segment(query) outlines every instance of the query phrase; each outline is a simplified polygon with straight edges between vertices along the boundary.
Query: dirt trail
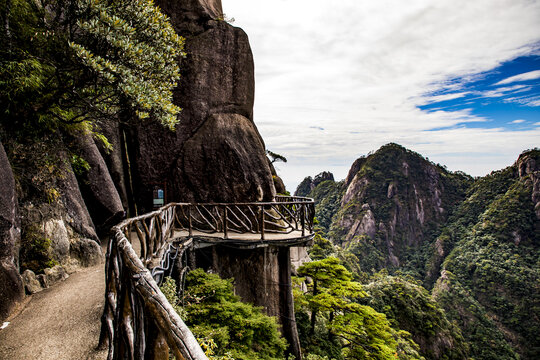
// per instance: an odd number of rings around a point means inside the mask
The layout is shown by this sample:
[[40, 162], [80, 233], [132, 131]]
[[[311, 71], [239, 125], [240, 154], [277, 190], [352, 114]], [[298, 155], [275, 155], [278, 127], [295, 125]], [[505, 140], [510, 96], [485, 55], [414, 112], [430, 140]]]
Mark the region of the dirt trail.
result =
[[96, 351], [100, 329], [100, 319], [103, 307], [105, 286], [104, 265], [100, 264], [72, 274], [65, 281], [32, 296], [22, 311], [11, 319], [7, 319], [10, 323], [6, 328], [0, 331], [0, 360], [99, 360], [106, 359], [106, 350]]

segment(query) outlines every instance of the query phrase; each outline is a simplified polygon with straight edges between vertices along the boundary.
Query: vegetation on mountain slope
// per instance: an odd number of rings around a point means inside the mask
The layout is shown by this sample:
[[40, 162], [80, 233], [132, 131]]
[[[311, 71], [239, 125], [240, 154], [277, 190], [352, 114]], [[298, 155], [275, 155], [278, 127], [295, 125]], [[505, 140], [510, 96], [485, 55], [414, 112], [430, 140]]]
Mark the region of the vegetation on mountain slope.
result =
[[412, 279], [406, 279], [402, 277], [377, 274], [364, 288], [368, 295], [365, 299], [365, 303], [386, 315], [393, 327], [405, 330], [411, 333], [413, 340], [420, 345], [420, 353], [428, 359], [466, 359], [468, 354], [468, 347], [458, 326], [448, 319], [445, 312], [426, 289]]
[[297, 283], [307, 280], [307, 290], [303, 291], [301, 287], [294, 289], [297, 321], [301, 342], [306, 352], [335, 359], [421, 359], [418, 350], [418, 345], [411, 340], [409, 332], [392, 329], [385, 315], [376, 311], [371, 307], [357, 302], [366, 296], [360, 283], [352, 281], [352, 274], [334, 257], [328, 257], [324, 259], [307, 263], [298, 268], [298, 274], [305, 278], [296, 278]]
[[496, 198], [503, 195], [516, 178], [516, 171], [515, 167], [509, 167], [499, 171], [495, 171], [484, 177], [477, 179], [470, 187], [467, 191], [466, 200], [458, 206], [431, 247], [430, 252], [430, 257], [426, 265], [426, 277], [425, 282], [426, 286], [431, 287], [439, 275], [441, 265], [443, 260], [451, 251], [454, 247], [457, 241], [465, 237], [468, 230], [478, 221], [478, 217], [484, 212], [489, 204]]
[[337, 182], [330, 180], [325, 180], [317, 185], [309, 194], [308, 196], [312, 198], [316, 201], [315, 209], [316, 213], [316, 217], [320, 226], [321, 226], [324, 233], [328, 233], [330, 229], [334, 216], [340, 208], [340, 201], [344, 190], [343, 181]]
[[[393, 326], [409, 331], [420, 346], [420, 353], [427, 358], [534, 359], [539, 357], [540, 309], [540, 225], [539, 221], [540, 197], [540, 150], [525, 151], [514, 165], [475, 180], [460, 173], [450, 173], [411, 152], [391, 143], [370, 156], [357, 160], [345, 182], [347, 189], [341, 198], [341, 208], [335, 216], [329, 232], [332, 242], [320, 237], [315, 240], [311, 255], [318, 260], [331, 255], [339, 257], [357, 280], [363, 282], [367, 295], [362, 302], [385, 314]], [[438, 197], [443, 212], [427, 215], [429, 202]], [[324, 187], [316, 188], [310, 193], [326, 194]], [[419, 221], [420, 203], [423, 207], [424, 222]], [[436, 343], [453, 345], [441, 351]], [[317, 208], [317, 215], [334, 210]], [[396, 255], [397, 261], [392, 262], [390, 255]], [[422, 284], [432, 291], [432, 298]], [[332, 250], [333, 244], [343, 244]], [[395, 274], [388, 277], [384, 271]], [[375, 273], [384, 268], [382, 275]], [[401, 164], [406, 163], [407, 172]], [[329, 201], [323, 197], [321, 203]]]
[[[518, 176], [519, 159], [512, 167], [492, 174], [483, 181], [479, 182], [463, 206], [469, 208], [475, 207], [478, 198], [490, 196], [488, 201], [484, 201], [484, 210], [464, 230], [453, 250], [445, 260], [442, 266], [445, 274], [443, 292], [439, 285], [437, 295], [444, 306], [453, 311], [454, 318], [459, 322], [471, 344], [472, 355], [478, 358], [488, 358], [497, 354], [504, 354], [501, 349], [507, 346], [502, 341], [502, 336], [523, 359], [534, 359], [540, 357], [540, 316], [540, 231], [539, 220], [535, 213], [535, 204], [532, 200], [533, 183], [526, 177]], [[460, 298], [462, 289], [477, 302], [478, 306], [461, 309], [456, 307], [456, 298]], [[527, 157], [540, 165], [540, 151], [533, 151], [522, 155], [521, 159]], [[496, 331], [502, 334], [497, 336], [485, 336]], [[513, 358], [513, 354], [507, 352], [506, 358]], [[533, 170], [532, 175], [538, 176], [538, 170]], [[513, 178], [509, 178], [509, 174], [514, 174]], [[496, 341], [499, 346], [492, 346]], [[476, 321], [469, 320], [475, 317]]]
[[[388, 144], [372, 154], [355, 162], [344, 184], [335, 183], [332, 189], [329, 184], [321, 183], [309, 193], [318, 199], [316, 216], [322, 224], [330, 238], [358, 255], [365, 271], [376, 271], [383, 269], [407, 271], [420, 279], [425, 276], [425, 265], [431, 247], [445, 222], [465, 196], [465, 191], [472, 182], [472, 178], [460, 172], [452, 173], [417, 154], [396, 144]], [[330, 214], [333, 220], [328, 228], [327, 222]]]
[[[385, 316], [383, 323], [390, 325], [393, 338], [398, 340], [400, 358], [433, 359], [465, 359], [468, 354], [468, 345], [464, 340], [460, 329], [446, 317], [444, 310], [418, 282], [409, 276], [391, 276], [384, 270], [372, 276], [363, 271], [356, 255], [333, 244], [317, 233], [310, 255], [316, 264], [309, 263], [304, 265], [311, 272], [315, 272], [315, 277], [328, 276], [332, 281], [340, 282], [338, 275], [327, 276], [329, 270], [317, 275], [319, 268], [343, 267], [347, 269], [346, 273], [357, 282], [351, 281], [356, 288], [361, 282], [360, 296], [349, 297], [349, 301], [372, 308], [376, 312]], [[320, 315], [312, 336], [310, 328], [313, 324], [310, 310], [305, 303], [305, 298], [313, 295], [314, 286], [311, 282], [312, 276], [308, 276], [308, 289], [300, 287], [295, 290], [295, 298], [297, 302], [297, 321], [303, 346], [310, 352], [338, 359], [343, 345], [339, 341], [329, 342], [328, 335], [331, 331], [331, 316], [327, 313]], [[332, 337], [333, 341], [339, 337]]]

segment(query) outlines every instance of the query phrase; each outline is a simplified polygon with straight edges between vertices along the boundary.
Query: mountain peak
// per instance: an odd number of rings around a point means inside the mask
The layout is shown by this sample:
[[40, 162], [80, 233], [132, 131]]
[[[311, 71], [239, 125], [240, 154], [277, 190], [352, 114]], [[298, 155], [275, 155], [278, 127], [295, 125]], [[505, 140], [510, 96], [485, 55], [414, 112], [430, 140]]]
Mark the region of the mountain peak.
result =
[[308, 196], [311, 191], [321, 183], [325, 181], [334, 181], [334, 175], [328, 171], [324, 171], [316, 175], [313, 179], [311, 176], [305, 177], [303, 181], [299, 184], [294, 194], [296, 196]]

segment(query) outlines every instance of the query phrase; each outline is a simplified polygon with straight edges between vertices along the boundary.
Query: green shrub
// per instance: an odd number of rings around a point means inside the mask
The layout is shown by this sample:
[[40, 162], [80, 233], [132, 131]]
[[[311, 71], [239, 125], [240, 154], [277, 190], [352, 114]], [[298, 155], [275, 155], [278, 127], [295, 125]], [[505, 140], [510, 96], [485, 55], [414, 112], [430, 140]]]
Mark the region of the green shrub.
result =
[[182, 309], [178, 309], [179, 300], [176, 296], [176, 290], [172, 291], [174, 280], [167, 278], [164, 288], [164, 292], [170, 301], [176, 305], [177, 310], [196, 337], [206, 346], [206, 351], [217, 359], [223, 359], [232, 358], [236, 360], [282, 360], [286, 342], [280, 335], [275, 318], [263, 314], [261, 308], [241, 302], [239, 297], [234, 294], [233, 290], [232, 279], [225, 280], [214, 274], [210, 274], [201, 269], [196, 269], [187, 274]]
[[51, 240], [45, 236], [45, 234], [36, 226], [31, 226], [26, 228], [21, 237], [22, 238], [20, 256], [21, 272], [28, 269], [37, 274], [43, 273], [45, 268], [53, 267], [59, 263], [50, 257], [49, 253], [49, 249], [51, 245]]

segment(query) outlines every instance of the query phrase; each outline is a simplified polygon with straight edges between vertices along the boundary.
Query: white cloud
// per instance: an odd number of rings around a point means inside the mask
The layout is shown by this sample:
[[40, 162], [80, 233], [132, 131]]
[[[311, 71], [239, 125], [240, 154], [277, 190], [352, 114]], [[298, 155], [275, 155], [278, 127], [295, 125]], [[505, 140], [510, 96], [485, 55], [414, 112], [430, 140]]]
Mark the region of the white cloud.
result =
[[457, 93], [452, 93], [439, 95], [431, 96], [425, 98], [425, 102], [426, 104], [431, 103], [435, 103], [443, 101], [453, 100], [459, 98], [461, 98], [471, 93], [469, 92], [461, 92]]
[[[465, 126], [471, 122], [490, 124], [490, 119], [478, 117], [469, 110], [425, 112], [415, 106], [431, 101], [423, 95], [442, 89], [453, 92], [445, 96], [465, 96], [461, 82], [449, 82], [455, 78], [475, 79], [483, 72], [491, 70], [503, 62], [535, 51], [540, 40], [540, 2], [523, 0], [420, 0], [338, 1], [316, 0], [272, 1], [222, 0], [225, 14], [236, 19], [235, 25], [243, 28], [249, 36], [255, 59], [256, 81], [255, 120], [268, 148], [287, 157], [288, 164], [280, 164], [281, 174], [291, 192], [303, 177], [328, 169], [335, 169], [337, 178], [343, 178], [353, 161], [359, 156], [390, 142], [400, 143], [431, 158], [439, 157], [443, 164], [478, 175], [509, 165], [523, 149], [536, 146], [540, 138], [539, 130], [509, 132], [503, 129], [470, 129]], [[496, 154], [486, 160], [487, 151]], [[447, 153], [460, 154], [453, 157], [441, 155]]]
[[516, 86], [507, 87], [503, 87], [493, 90], [484, 91], [480, 92], [474, 92], [477, 94], [481, 96], [482, 97], [502, 97], [508, 95], [509, 93], [513, 93], [513, 94], [530, 90], [532, 88], [531, 86], [521, 85], [514, 85]]
[[516, 120], [509, 122], [512, 124], [518, 124], [523, 123], [527, 120], [521, 119], [516, 119]]
[[534, 70], [536, 71], [532, 71], [516, 75], [502, 80], [494, 84], [494, 85], [498, 85], [509, 84], [515, 82], [531, 80], [538, 79], [540, 78], [540, 70]]
[[516, 103], [521, 105], [533, 107], [537, 107], [540, 106], [540, 96], [523, 96], [521, 97], [514, 97], [506, 98], [505, 97], [504, 102], [511, 103]]

